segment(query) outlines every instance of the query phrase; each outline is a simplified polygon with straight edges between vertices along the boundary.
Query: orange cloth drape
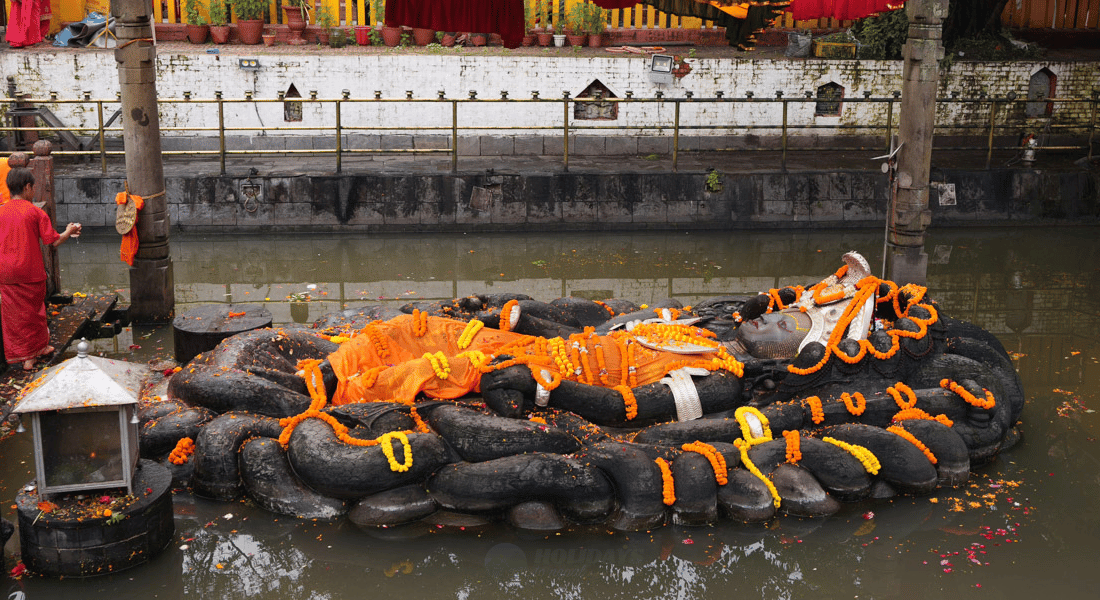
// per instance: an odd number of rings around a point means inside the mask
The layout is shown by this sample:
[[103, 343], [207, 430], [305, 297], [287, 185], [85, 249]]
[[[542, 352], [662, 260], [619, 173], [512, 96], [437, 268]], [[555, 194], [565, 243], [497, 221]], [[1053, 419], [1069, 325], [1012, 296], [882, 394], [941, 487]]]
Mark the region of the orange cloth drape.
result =
[[[120, 259], [132, 267], [134, 258], [139, 248], [139, 241], [136, 220], [134, 226], [129, 232], [123, 236], [120, 247]], [[132, 198], [139, 212], [143, 207], [144, 201], [142, 197], [130, 194], [126, 192], [120, 192], [116, 197], [116, 204], [122, 205], [126, 203], [128, 198]]]
[[[598, 385], [613, 387], [631, 381], [630, 388], [658, 381], [671, 370], [689, 362], [705, 363], [716, 357], [715, 353], [684, 354], [653, 350], [637, 343], [632, 343], [629, 351], [635, 371], [632, 377], [623, 378], [625, 342], [632, 337], [627, 332], [617, 332], [609, 336], [582, 333], [571, 336], [565, 341], [569, 348], [570, 362], [583, 361], [583, 374], [561, 372], [552, 355], [546, 351], [547, 341], [541, 338], [486, 327], [480, 330], [465, 349], [459, 349], [459, 340], [467, 326], [466, 322], [439, 317], [404, 315], [384, 322], [378, 321], [367, 326], [327, 358], [340, 382], [332, 400], [335, 405], [358, 402], [387, 401], [412, 403], [419, 393], [438, 399], [453, 399], [478, 391], [482, 372], [467, 353], [475, 351], [490, 357], [497, 353], [523, 358], [530, 368], [542, 370], [576, 381]], [[436, 368], [423, 354], [441, 352], [446, 358], [450, 373], [446, 379], [440, 379]], [[600, 361], [606, 369], [606, 383], [599, 381], [598, 373]], [[586, 353], [572, 352], [573, 342], [584, 346]], [[423, 333], [418, 336], [415, 330], [423, 325]]]

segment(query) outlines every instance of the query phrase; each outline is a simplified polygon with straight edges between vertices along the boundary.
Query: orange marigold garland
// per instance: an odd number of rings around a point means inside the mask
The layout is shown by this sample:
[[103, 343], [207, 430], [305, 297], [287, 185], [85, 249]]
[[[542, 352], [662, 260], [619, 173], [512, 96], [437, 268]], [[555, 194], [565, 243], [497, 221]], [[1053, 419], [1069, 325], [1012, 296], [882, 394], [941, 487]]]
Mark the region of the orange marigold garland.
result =
[[995, 406], [995, 398], [991, 392], [984, 388], [985, 396], [984, 400], [976, 397], [961, 385], [947, 378], [940, 381], [940, 386], [945, 389], [948, 389], [956, 394], [966, 402], [976, 407], [988, 410]]
[[412, 314], [413, 320], [412, 331], [415, 337], [422, 337], [428, 332], [428, 314], [425, 312], [415, 308]]
[[431, 433], [430, 428], [418, 413], [415, 407], [410, 407], [410, 415], [414, 422], [416, 431], [422, 433]]
[[824, 415], [822, 401], [818, 396], [812, 396], [805, 399], [811, 410], [811, 418], [814, 424], [821, 424], [824, 420], [825, 416]]
[[178, 441], [176, 445], [169, 455], [169, 460], [172, 464], [181, 465], [187, 463], [191, 456], [195, 451], [195, 445], [193, 439], [189, 437], [184, 437]]
[[715, 478], [718, 485], [726, 485], [728, 482], [727, 474], [728, 470], [727, 464], [724, 457], [712, 445], [699, 441], [683, 444], [681, 448], [686, 452], [695, 452], [700, 454], [706, 458], [710, 463], [715, 474]]
[[538, 424], [547, 425], [547, 422], [545, 418], [538, 416], [532, 416], [527, 419], [531, 422], [538, 423]]
[[786, 444], [785, 456], [787, 463], [796, 464], [801, 460], [802, 456], [800, 449], [800, 432], [797, 430], [786, 430], [781, 433], [785, 440]]
[[857, 392], [851, 395], [846, 392], [841, 394], [841, 399], [850, 414], [854, 416], [860, 416], [866, 410], [866, 401], [864, 397], [861, 393]]
[[518, 305], [518, 301], [513, 299], [509, 301], [502, 307], [499, 319], [499, 324], [498, 328], [502, 331], [511, 331], [511, 313]]
[[662, 479], [662, 491], [663, 503], [667, 506], [673, 505], [675, 501], [675, 497], [674, 482], [669, 464], [663, 458], [657, 457], [655, 461], [660, 470]]
[[911, 433], [900, 426], [896, 425], [891, 425], [887, 430], [905, 439], [922, 452], [932, 465], [937, 464], [938, 460], [927, 446], [924, 444]]
[[933, 416], [921, 409], [913, 407], [899, 411], [892, 418], [892, 422], [899, 422], [907, 420], [931, 420], [939, 422], [948, 427], [953, 427], [953, 422], [950, 418], [943, 414]]
[[[911, 388], [902, 382], [898, 382], [893, 386], [887, 388], [887, 393], [893, 398], [895, 402], [902, 410], [915, 407], [917, 400], [915, 393]], [[902, 393], [906, 396], [907, 400], [902, 400]]]
[[633, 393], [632, 389], [628, 386], [624, 385], [613, 386], [612, 389], [619, 392], [622, 395], [625, 409], [626, 420], [632, 420], [638, 415], [638, 406], [636, 398]]

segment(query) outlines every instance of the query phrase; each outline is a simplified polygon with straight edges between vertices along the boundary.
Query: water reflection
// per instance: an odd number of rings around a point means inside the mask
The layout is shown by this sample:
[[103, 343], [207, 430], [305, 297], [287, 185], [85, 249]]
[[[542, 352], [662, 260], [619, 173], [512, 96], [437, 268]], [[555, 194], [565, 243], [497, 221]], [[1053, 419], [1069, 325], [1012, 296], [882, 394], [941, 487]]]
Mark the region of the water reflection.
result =
[[[85, 581], [26, 578], [4, 583], [9, 593], [21, 591], [29, 598], [109, 597], [354, 598], [378, 595], [423, 598], [537, 598], [858, 597], [862, 598], [1096, 596], [1100, 591], [1093, 561], [1100, 547], [1094, 532], [1100, 524], [1100, 467], [1096, 439], [1100, 426], [1099, 408], [1100, 240], [1095, 228], [1053, 230], [951, 230], [935, 232], [929, 241], [931, 294], [950, 316], [972, 321], [996, 333], [1014, 356], [1029, 397], [1023, 417], [1025, 441], [974, 473], [967, 487], [927, 497], [850, 505], [829, 519], [779, 519], [762, 526], [733, 523], [694, 529], [671, 527], [633, 535], [587, 528], [552, 536], [520, 532], [501, 525], [459, 527], [419, 525], [365, 532], [345, 523], [297, 522], [239, 503], [213, 503], [182, 493], [176, 495], [177, 542], [152, 562], [131, 571]], [[293, 320], [288, 296], [315, 283], [308, 318], [349, 306], [454, 297], [481, 291], [520, 291], [544, 300], [574, 294], [652, 302], [672, 296], [688, 304], [704, 297], [757, 291], [789, 283], [808, 283], [834, 271], [844, 250], [859, 249], [873, 265], [881, 264], [881, 232], [780, 233], [725, 232], [588, 235], [315, 236], [220, 238], [172, 237], [179, 311], [201, 303], [234, 301], [265, 304], [280, 323]], [[61, 247], [64, 287], [76, 291], [126, 290], [127, 270], [115, 257], [117, 239], [84, 239]], [[8, 501], [28, 478], [29, 440], [24, 436], [4, 441], [0, 492]], [[172, 348], [163, 329], [129, 332], [139, 349], [119, 341], [116, 354], [145, 361]], [[17, 541], [5, 548], [9, 569]]]

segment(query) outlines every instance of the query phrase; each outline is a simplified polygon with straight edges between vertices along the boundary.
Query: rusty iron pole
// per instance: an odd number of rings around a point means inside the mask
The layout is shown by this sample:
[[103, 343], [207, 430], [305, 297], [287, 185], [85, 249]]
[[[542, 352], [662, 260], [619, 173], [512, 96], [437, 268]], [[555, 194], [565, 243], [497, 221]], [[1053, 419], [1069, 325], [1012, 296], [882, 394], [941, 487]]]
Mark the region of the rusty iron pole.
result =
[[170, 321], [174, 312], [174, 278], [168, 243], [169, 221], [165, 192], [156, 85], [155, 54], [149, 0], [115, 0], [111, 5], [111, 13], [116, 19], [117, 48], [115, 52], [120, 86], [127, 182], [130, 193], [144, 198], [144, 207], [139, 211], [136, 225], [139, 247], [129, 272], [131, 297], [130, 318], [135, 323], [165, 323]]
[[897, 189], [895, 200], [889, 210], [886, 251], [886, 277], [901, 283], [926, 283], [928, 257], [924, 249], [926, 232], [931, 220], [929, 197], [932, 145], [935, 122], [935, 105], [939, 80], [939, 61], [943, 58], [942, 24], [948, 13], [948, 0], [908, 0], [906, 8], [909, 23], [908, 38], [903, 51], [903, 86], [898, 130], [900, 147], [898, 157], [896, 181]]

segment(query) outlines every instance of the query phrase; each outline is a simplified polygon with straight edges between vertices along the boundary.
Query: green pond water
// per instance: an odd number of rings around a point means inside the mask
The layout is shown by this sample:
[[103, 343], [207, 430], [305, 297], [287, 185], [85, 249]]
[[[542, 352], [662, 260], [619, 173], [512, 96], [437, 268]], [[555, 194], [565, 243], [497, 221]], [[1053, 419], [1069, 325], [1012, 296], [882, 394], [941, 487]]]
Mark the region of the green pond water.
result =
[[[972, 473], [968, 486], [927, 496], [848, 505], [835, 517], [817, 519], [782, 518], [750, 525], [726, 521], [704, 528], [673, 527], [628, 534], [589, 527], [548, 535], [514, 530], [507, 526], [419, 526], [366, 532], [348, 523], [304, 522], [267, 513], [244, 502], [216, 503], [182, 492], [175, 493], [176, 538], [167, 550], [139, 568], [96, 578], [60, 580], [6, 575], [18, 559], [18, 535], [7, 544], [0, 596], [18, 598], [461, 598], [1092, 598], [1100, 596], [1095, 560], [1100, 550], [1100, 458], [1097, 442], [1100, 402], [1100, 227], [1038, 229], [935, 229], [928, 238], [930, 294], [948, 315], [973, 322], [995, 333], [1014, 357], [1028, 400], [1021, 419], [1022, 442]], [[543, 301], [567, 295], [628, 298], [644, 304], [675, 296], [686, 305], [711, 296], [756, 292], [788, 284], [812, 284], [836, 270], [845, 251], [859, 250], [875, 268], [882, 262], [882, 231], [540, 235], [275, 235], [233, 238], [174, 235], [171, 240], [178, 313], [202, 304], [229, 302], [263, 304], [278, 322], [311, 321], [328, 312], [354, 306], [456, 297], [479, 292], [523, 292]], [[62, 283], [68, 291], [127, 293], [129, 275], [118, 257], [118, 237], [87, 236], [61, 247]], [[140, 362], [171, 357], [171, 327], [133, 327], [115, 339], [95, 342], [98, 353]], [[14, 521], [13, 500], [19, 487], [33, 478], [29, 433], [0, 442], [0, 514]], [[293, 308], [289, 296], [308, 291], [311, 301]]]

